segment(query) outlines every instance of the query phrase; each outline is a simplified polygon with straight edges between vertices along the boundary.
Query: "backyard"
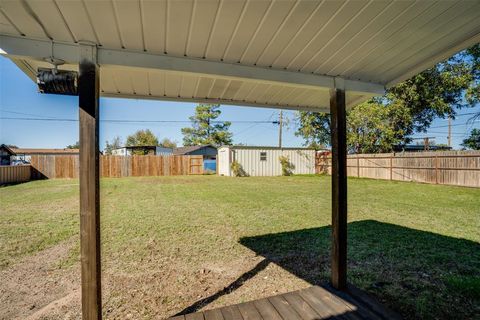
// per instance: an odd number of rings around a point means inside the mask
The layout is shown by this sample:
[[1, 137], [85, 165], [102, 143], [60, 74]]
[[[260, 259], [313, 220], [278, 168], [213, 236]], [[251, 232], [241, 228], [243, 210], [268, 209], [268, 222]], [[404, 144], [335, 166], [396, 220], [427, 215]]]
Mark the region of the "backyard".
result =
[[[246, 301], [289, 291], [328, 281], [330, 270], [330, 176], [314, 176], [229, 178], [214, 176], [180, 176], [176, 177], [115, 178], [101, 179], [102, 275], [104, 319], [161, 319], [186, 310], [190, 311]], [[348, 270], [349, 282], [364, 290], [407, 319], [472, 319], [480, 317], [480, 189], [349, 178], [349, 253]], [[76, 319], [80, 317], [80, 289], [78, 180], [57, 180], [37, 181], [0, 188], [0, 319]]]

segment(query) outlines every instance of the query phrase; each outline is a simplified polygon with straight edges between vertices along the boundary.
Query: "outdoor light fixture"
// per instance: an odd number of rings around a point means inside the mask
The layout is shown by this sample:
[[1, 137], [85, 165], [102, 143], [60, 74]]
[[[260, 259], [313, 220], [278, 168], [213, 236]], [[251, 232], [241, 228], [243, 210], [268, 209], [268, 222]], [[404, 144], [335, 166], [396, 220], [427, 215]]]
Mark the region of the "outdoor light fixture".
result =
[[51, 68], [39, 68], [37, 74], [37, 84], [40, 92], [44, 93], [66, 95], [78, 95], [77, 87], [78, 73], [74, 71], [58, 70], [58, 65], [63, 65], [66, 61], [54, 57], [53, 48], [53, 41], [52, 43], [52, 53], [50, 57], [45, 58], [43, 60], [54, 66]]
[[75, 96], [78, 95], [77, 87], [78, 73], [73, 71], [58, 70], [56, 67], [51, 69], [49, 68], [39, 68], [37, 75], [37, 84], [40, 92], [43, 93], [54, 94], [67, 95], [71, 95]]

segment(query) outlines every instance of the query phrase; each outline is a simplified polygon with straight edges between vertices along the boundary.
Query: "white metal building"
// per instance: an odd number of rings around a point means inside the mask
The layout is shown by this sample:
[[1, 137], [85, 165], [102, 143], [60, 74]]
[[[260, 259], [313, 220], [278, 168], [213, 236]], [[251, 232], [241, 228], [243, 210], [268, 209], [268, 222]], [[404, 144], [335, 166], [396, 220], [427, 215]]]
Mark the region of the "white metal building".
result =
[[282, 167], [279, 158], [281, 156], [285, 156], [289, 158], [289, 162], [294, 165], [293, 174], [315, 174], [315, 150], [307, 148], [289, 148], [267, 147], [243, 146], [225, 146], [218, 149], [218, 171], [219, 175], [230, 176], [234, 175], [231, 169], [232, 162], [237, 161], [248, 176], [277, 176], [282, 175]]

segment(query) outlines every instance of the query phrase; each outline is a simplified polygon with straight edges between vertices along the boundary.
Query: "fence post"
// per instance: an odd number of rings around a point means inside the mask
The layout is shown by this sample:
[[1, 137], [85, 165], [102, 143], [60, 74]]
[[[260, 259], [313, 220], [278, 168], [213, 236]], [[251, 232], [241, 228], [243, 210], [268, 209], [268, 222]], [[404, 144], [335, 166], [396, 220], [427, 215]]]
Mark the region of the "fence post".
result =
[[360, 169], [359, 163], [359, 159], [358, 154], [356, 155], [357, 161], [357, 175], [358, 179], [360, 177], [360, 173], [359, 169]]
[[393, 166], [393, 155], [390, 155], [390, 181], [392, 180]]
[[438, 184], [438, 157], [439, 156], [435, 155], [435, 184]]

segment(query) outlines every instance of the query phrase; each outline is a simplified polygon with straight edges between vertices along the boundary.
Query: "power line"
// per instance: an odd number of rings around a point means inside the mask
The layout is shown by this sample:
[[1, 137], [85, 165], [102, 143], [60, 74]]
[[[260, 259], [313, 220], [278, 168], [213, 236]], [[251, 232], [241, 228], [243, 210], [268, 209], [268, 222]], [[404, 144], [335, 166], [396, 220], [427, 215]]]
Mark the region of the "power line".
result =
[[7, 110], [0, 109], [1, 112], [16, 114], [23, 115], [38, 117], [49, 118], [55, 118], [57, 117], [41, 115], [28, 113], [19, 112]]
[[[456, 114], [454, 115], [455, 119], [458, 117], [466, 116], [471, 115], [475, 115], [479, 114], [480, 111], [476, 111], [478, 112], [472, 112], [466, 113]], [[449, 119], [447, 118], [438, 119], [441, 121], [445, 121]]]
[[[133, 120], [111, 119], [100, 119], [100, 122], [117, 123], [191, 123], [191, 121], [185, 120]], [[0, 117], [0, 120], [9, 120], [32, 121], [48, 121], [71, 122], [78, 122], [78, 119], [62, 118], [37, 118], [15, 117]], [[225, 123], [227, 122], [239, 124], [241, 123], [250, 124], [278, 124], [278, 121], [272, 121], [240, 120], [231, 120], [233, 121], [225, 120], [214, 120], [209, 123]]]
[[[430, 127], [426, 130], [430, 129], [441, 128], [446, 128], [450, 126], [448, 125], [443, 125], [441, 126], [436, 126]], [[454, 126], [459, 126], [468, 125], [469, 123], [470, 122], [464, 122], [466, 123], [454, 124], [450, 125], [453, 127]], [[474, 120], [476, 121], [471, 121], [470, 123], [479, 122], [479, 120]]]

